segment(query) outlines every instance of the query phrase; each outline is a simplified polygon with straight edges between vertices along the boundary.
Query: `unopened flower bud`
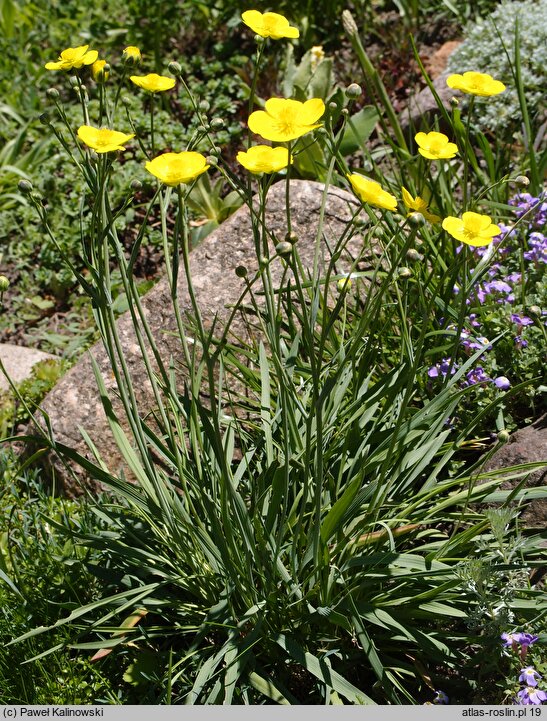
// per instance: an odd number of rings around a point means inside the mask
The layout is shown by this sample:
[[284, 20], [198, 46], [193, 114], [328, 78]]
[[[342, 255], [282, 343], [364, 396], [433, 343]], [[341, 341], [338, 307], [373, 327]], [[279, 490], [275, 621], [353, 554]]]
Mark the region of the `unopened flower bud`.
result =
[[59, 92], [56, 87], [51, 87], [46, 90], [46, 95], [49, 99], [53, 100], [57, 100], [60, 96]]
[[98, 83], [104, 83], [108, 78], [110, 70], [110, 65], [104, 60], [96, 60], [91, 67], [91, 71], [93, 79]]
[[342, 108], [341, 111], [341, 115], [345, 116], [346, 118], [349, 114], [349, 112], [348, 108]]
[[424, 225], [426, 221], [424, 217], [421, 213], [417, 212], [412, 212], [409, 217], [408, 220], [411, 225], [419, 227]]
[[269, 261], [269, 260], [266, 256], [262, 256], [259, 261], [260, 267], [263, 268], [267, 266]]
[[523, 175], [519, 175], [514, 180], [515, 184], [525, 187], [529, 186], [530, 182], [529, 178]]
[[206, 158], [206, 163], [212, 167], [216, 167], [218, 164], [218, 159], [216, 156], [208, 155]]
[[223, 128], [225, 124], [224, 120], [220, 117], [216, 117], [211, 120], [211, 121], [210, 125], [212, 130], [219, 130]]
[[298, 235], [293, 231], [289, 232], [285, 236], [285, 241], [291, 243], [293, 246], [298, 240]]
[[73, 75], [69, 77], [69, 82], [72, 87], [78, 87], [79, 83], [79, 81], [78, 77]]
[[456, 107], [459, 105], [459, 100], [457, 97], [453, 96], [450, 99], [450, 105], [455, 108]]
[[351, 99], [355, 99], [361, 96], [362, 90], [361, 86], [356, 83], [351, 83], [345, 90], [346, 97]]
[[339, 107], [338, 106], [336, 102], [332, 101], [328, 104], [329, 109], [334, 111], [335, 110]]
[[352, 283], [351, 276], [346, 276], [348, 277], [340, 278], [337, 282], [337, 289], [339, 293], [343, 293], [348, 291], [351, 289]]
[[358, 35], [358, 29], [355, 21], [350, 11], [346, 9], [342, 13], [342, 18], [343, 26], [346, 32], [350, 38]]
[[9, 280], [6, 276], [0, 275], [0, 293], [4, 292], [8, 289], [10, 285], [10, 281]]
[[137, 179], [133, 179], [130, 184], [130, 188], [134, 191], [136, 192], [142, 189], [142, 183], [141, 181]]
[[209, 111], [210, 107], [210, 103], [206, 100], [201, 100], [198, 106], [201, 111], [205, 113]]
[[409, 260], [414, 261], [419, 261], [423, 260], [423, 257], [417, 250], [413, 249], [409, 249], [406, 254], [406, 258]]
[[141, 52], [138, 47], [134, 46], [129, 46], [124, 49], [122, 56], [122, 63], [129, 65], [136, 65], [140, 63], [142, 59]]
[[42, 125], [46, 126], [51, 124], [51, 121], [49, 113], [45, 112], [39, 116], [39, 120]]
[[265, 42], [265, 38], [258, 34], [254, 36], [254, 38], [255, 42], [259, 45], [261, 45]]
[[502, 430], [497, 433], [497, 438], [498, 442], [503, 443], [507, 443], [510, 437], [510, 432], [505, 429]]
[[175, 61], [171, 61], [168, 65], [169, 72], [176, 76], [180, 76], [182, 73], [182, 69], [181, 65], [177, 62]]
[[247, 276], [248, 272], [247, 267], [243, 265], [238, 265], [235, 269], [235, 273], [237, 277], [241, 278], [245, 278]]
[[286, 241], [282, 241], [276, 245], [275, 249], [277, 254], [281, 256], [287, 256], [291, 254], [293, 250], [292, 244]]
[[541, 316], [542, 310], [539, 306], [535, 305], [533, 305], [528, 308], [528, 313], [529, 311], [530, 315], [537, 316]]
[[121, 97], [121, 101], [124, 106], [128, 107], [131, 105], [132, 101], [130, 97], [125, 95]]
[[26, 194], [30, 194], [33, 190], [33, 186], [32, 184], [29, 180], [23, 179], [18, 182], [18, 188], [20, 192]]
[[402, 279], [406, 279], [410, 278], [413, 274], [411, 269], [407, 267], [402, 267], [398, 269], [398, 277]]

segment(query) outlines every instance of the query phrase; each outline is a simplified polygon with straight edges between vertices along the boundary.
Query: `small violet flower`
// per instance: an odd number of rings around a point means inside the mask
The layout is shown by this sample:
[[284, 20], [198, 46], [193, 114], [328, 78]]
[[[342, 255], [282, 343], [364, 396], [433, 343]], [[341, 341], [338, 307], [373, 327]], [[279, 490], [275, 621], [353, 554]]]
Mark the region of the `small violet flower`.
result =
[[433, 366], [428, 369], [427, 373], [430, 378], [436, 378], [440, 376], [444, 378], [448, 375], [450, 368], [450, 374], [453, 375], [456, 371], [457, 367], [454, 363], [451, 368], [451, 358], [445, 358], [439, 363]]
[[527, 668], [521, 669], [521, 673], [518, 680], [522, 683], [526, 684], [530, 687], [537, 687], [537, 681], [543, 677], [532, 667], [525, 667]]
[[540, 689], [533, 687], [528, 686], [518, 692], [517, 696], [518, 698], [518, 703], [521, 705], [539, 705], [547, 700], [547, 693]]
[[447, 705], [449, 702], [449, 698], [446, 693], [441, 690], [438, 690], [434, 693], [436, 694], [434, 700], [433, 699], [433, 704], [440, 705]]
[[[496, 387], [501, 390], [507, 390], [512, 386], [508, 378], [504, 376], [500, 376], [495, 378], [493, 382]], [[502, 638], [509, 636], [517, 636], [521, 637], [526, 634], [502, 634]], [[513, 642], [518, 643], [522, 643], [521, 639], [516, 641], [512, 641], [503, 645], [510, 646]]]

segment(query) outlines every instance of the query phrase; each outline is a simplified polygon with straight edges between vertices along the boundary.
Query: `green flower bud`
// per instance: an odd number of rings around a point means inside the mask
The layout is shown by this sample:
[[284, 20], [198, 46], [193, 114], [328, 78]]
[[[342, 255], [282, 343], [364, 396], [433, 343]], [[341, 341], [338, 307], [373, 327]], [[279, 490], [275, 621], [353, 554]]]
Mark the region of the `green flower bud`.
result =
[[402, 279], [406, 279], [411, 278], [413, 274], [411, 269], [407, 267], [402, 267], [398, 269], [398, 277]]
[[33, 186], [32, 184], [29, 180], [23, 179], [18, 182], [18, 188], [20, 192], [26, 194], [30, 194], [33, 190]]
[[40, 123], [45, 126], [46, 126], [51, 124], [51, 120], [49, 114], [50, 113], [44, 112], [39, 117]]
[[56, 87], [51, 87], [46, 90], [46, 95], [49, 99], [53, 100], [57, 100], [60, 96], [59, 92]]
[[417, 250], [413, 249], [409, 249], [406, 254], [406, 258], [409, 260], [414, 261], [419, 261], [423, 260], [423, 257]]
[[182, 73], [182, 69], [181, 65], [177, 62], [175, 61], [171, 61], [168, 65], [169, 72], [176, 76], [180, 76]]
[[206, 100], [201, 100], [198, 106], [201, 111], [204, 112], [208, 112], [210, 109], [210, 103]]
[[346, 32], [350, 38], [358, 35], [358, 30], [357, 25], [355, 21], [351, 12], [347, 9], [342, 12], [342, 18], [343, 26]]
[[419, 227], [424, 225], [426, 221], [424, 217], [421, 213], [417, 212], [412, 212], [408, 218], [408, 222], [412, 225], [416, 227]]
[[541, 316], [542, 310], [539, 306], [535, 305], [533, 305], [528, 308], [528, 313], [529, 311], [530, 315], [537, 316]]
[[210, 125], [213, 130], [219, 130], [223, 128], [225, 124], [225, 123], [223, 119], [219, 117], [214, 117], [211, 121]]
[[237, 277], [241, 278], [245, 278], [247, 276], [248, 272], [247, 267], [243, 265], [238, 265], [235, 269], [235, 273]]
[[294, 231], [290, 231], [292, 232], [286, 234], [285, 237], [285, 241], [293, 245], [298, 241], [298, 237], [296, 233]]
[[136, 192], [142, 189], [142, 183], [141, 181], [137, 179], [133, 179], [130, 184], [130, 188], [134, 191]]
[[4, 292], [8, 289], [10, 285], [10, 281], [9, 280], [6, 276], [0, 275], [0, 293]]
[[515, 184], [525, 187], [529, 186], [530, 182], [529, 178], [523, 175], [519, 175], [514, 180]]
[[498, 442], [503, 443], [507, 443], [510, 437], [510, 432], [505, 429], [502, 430], [497, 433], [497, 438]]
[[288, 256], [292, 253], [293, 249], [292, 244], [286, 241], [282, 241], [276, 245], [275, 249], [277, 254], [281, 256]]
[[355, 99], [361, 96], [362, 92], [361, 86], [356, 83], [352, 83], [346, 88], [345, 93], [346, 97], [350, 99]]
[[217, 157], [210, 155], [206, 157], [206, 163], [212, 167], [214, 167], [218, 166], [218, 161]]

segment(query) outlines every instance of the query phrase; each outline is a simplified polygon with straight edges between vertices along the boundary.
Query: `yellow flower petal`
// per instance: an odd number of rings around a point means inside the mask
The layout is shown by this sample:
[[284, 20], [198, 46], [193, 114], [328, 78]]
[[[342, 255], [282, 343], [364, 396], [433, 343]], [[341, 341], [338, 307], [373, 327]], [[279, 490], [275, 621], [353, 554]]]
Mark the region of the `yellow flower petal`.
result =
[[257, 134], [268, 140], [276, 142], [287, 142], [301, 137], [319, 126], [315, 121], [324, 114], [325, 108], [322, 99], [311, 99], [304, 103], [291, 99], [271, 98], [265, 102], [265, 111], [255, 111], [249, 116], [248, 125], [252, 132]]
[[249, 148], [246, 152], [240, 151], [237, 155], [237, 161], [250, 172], [255, 174], [278, 172], [289, 165], [289, 157], [288, 148], [280, 147], [273, 148], [269, 146], [262, 145], [258, 145]]
[[145, 76], [130, 76], [130, 80], [139, 87], [149, 92], [155, 93], [170, 90], [175, 86], [175, 79], [153, 73]]
[[135, 136], [132, 134], [126, 134], [105, 128], [100, 129], [90, 126], [83, 125], [79, 128], [77, 132], [78, 137], [90, 148], [94, 150], [98, 153], [106, 153], [125, 149], [124, 145]]
[[446, 80], [448, 87], [459, 90], [465, 93], [486, 97], [499, 94], [505, 90], [506, 86], [501, 82], [494, 79], [491, 75], [472, 71], [468, 71], [463, 74], [452, 74]]
[[196, 178], [210, 167], [206, 162], [206, 158], [200, 153], [188, 151], [177, 153], [165, 153], [147, 162], [145, 166], [148, 171], [163, 183], [170, 186], [189, 183]]
[[477, 247], [488, 245], [494, 237], [500, 234], [501, 230], [498, 225], [491, 223], [491, 217], [469, 211], [464, 213], [461, 219], [451, 216], [444, 219], [442, 223], [442, 227], [457, 240], [472, 246]]
[[72, 48], [68, 48], [62, 51], [57, 61], [46, 63], [45, 68], [49, 70], [63, 70], [78, 69], [85, 65], [91, 65], [98, 59], [98, 51], [88, 51], [88, 45]]
[[358, 173], [355, 173], [347, 176], [355, 192], [362, 201], [374, 206], [392, 211], [396, 210], [397, 204], [397, 200], [393, 195], [382, 189], [381, 185], [375, 181], [366, 178]]
[[420, 132], [415, 135], [415, 140], [418, 145], [418, 152], [424, 157], [431, 160], [442, 159], [448, 159], [452, 158], [459, 152], [456, 144], [449, 141], [448, 137], [442, 133], [433, 131], [428, 133]]
[[142, 57], [141, 52], [139, 48], [135, 46], [129, 46], [124, 49], [122, 56], [122, 62], [129, 64], [135, 65], [141, 62]]
[[273, 39], [289, 38], [293, 39], [299, 37], [299, 31], [296, 27], [290, 26], [289, 21], [282, 15], [272, 12], [262, 13], [256, 10], [250, 10], [242, 13], [242, 21], [258, 35], [265, 38], [271, 37]]

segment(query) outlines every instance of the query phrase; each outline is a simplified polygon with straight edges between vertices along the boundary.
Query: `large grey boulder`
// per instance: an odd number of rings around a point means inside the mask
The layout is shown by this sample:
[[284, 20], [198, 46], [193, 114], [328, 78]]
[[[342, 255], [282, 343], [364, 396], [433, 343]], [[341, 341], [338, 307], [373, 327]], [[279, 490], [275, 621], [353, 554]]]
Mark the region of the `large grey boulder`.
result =
[[[242, 207], [190, 253], [190, 268], [197, 299], [208, 329], [218, 315], [218, 329], [227, 318], [245, 286], [245, 281], [234, 273], [237, 266], [246, 266], [250, 278], [256, 270], [257, 262], [249, 209]], [[47, 414], [54, 439], [91, 458], [80, 429], [85, 429], [99, 450], [108, 468], [115, 473], [124, 470], [118, 449], [110, 432], [98, 393], [88, 353], [63, 378], [42, 403], [42, 410]], [[324, 185], [306, 181], [291, 181], [291, 222], [304, 268], [312, 268], [324, 191]], [[161, 357], [168, 366], [170, 358], [179, 366], [182, 355], [181, 343], [176, 334], [176, 326], [167, 278], [163, 278], [142, 299], [145, 313]], [[142, 418], [155, 407], [151, 384], [145, 369], [129, 312], [118, 319], [118, 330]], [[358, 212], [360, 205], [353, 195], [332, 186], [327, 194], [321, 243], [321, 259], [323, 265], [353, 216]], [[280, 181], [269, 190], [265, 224], [280, 242], [286, 236], [285, 181]], [[52, 460], [56, 475], [56, 485], [72, 496], [80, 494], [85, 487], [95, 487], [81, 470], [76, 468], [71, 473], [59, 462]], [[359, 269], [370, 266], [372, 250], [363, 248], [363, 238], [357, 235], [351, 239], [336, 266], [337, 272], [348, 272], [352, 258], [363, 257]], [[89, 351], [98, 364], [107, 388], [115, 398], [115, 383], [106, 352], [100, 342]], [[178, 282], [178, 299], [183, 314], [190, 314], [191, 307], [186, 281], [181, 267]], [[285, 262], [277, 257], [270, 266], [274, 284], [280, 284]], [[245, 318], [238, 316], [233, 325], [233, 338], [249, 333]], [[275, 254], [270, 240], [270, 255]]]

